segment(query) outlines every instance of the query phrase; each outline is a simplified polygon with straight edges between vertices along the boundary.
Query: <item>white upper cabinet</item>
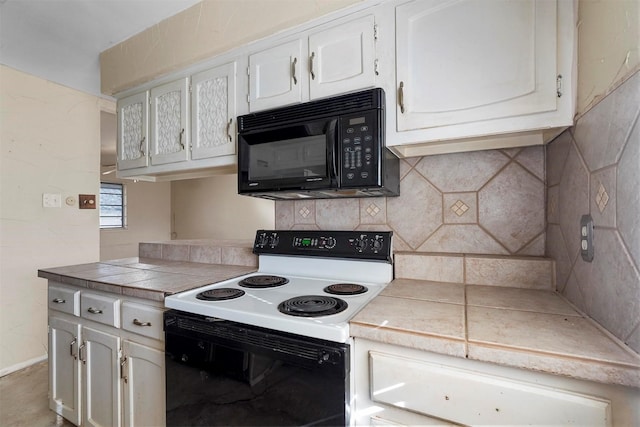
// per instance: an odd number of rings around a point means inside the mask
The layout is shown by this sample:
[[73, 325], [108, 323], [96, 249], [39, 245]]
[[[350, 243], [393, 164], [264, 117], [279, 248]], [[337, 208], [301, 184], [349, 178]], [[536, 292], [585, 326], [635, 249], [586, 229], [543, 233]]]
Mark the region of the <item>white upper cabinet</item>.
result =
[[373, 14], [349, 21], [318, 31], [304, 34], [304, 36], [276, 46], [266, 48], [249, 56], [249, 77], [250, 85], [249, 108], [251, 112], [293, 104], [374, 86], [376, 82], [375, 33], [375, 20]]
[[151, 101], [151, 164], [156, 165], [188, 160], [189, 132], [188, 77], [150, 89]]
[[235, 124], [236, 108], [236, 63], [233, 62], [193, 75], [191, 79], [192, 88], [191, 99], [192, 128], [191, 135], [192, 140], [191, 153], [191, 159], [202, 159], [225, 155], [233, 155], [236, 151], [236, 128]]
[[249, 99], [250, 111], [262, 110], [288, 104], [302, 102], [302, 87], [301, 76], [303, 63], [302, 58], [302, 41], [298, 39], [249, 55], [250, 95]]
[[148, 93], [147, 91], [124, 98], [117, 101], [117, 166], [119, 170], [138, 168], [148, 166], [148, 108], [149, 102]]
[[556, 4], [552, 1], [520, 0], [492, 0], [488, 1], [466, 0], [429, 0], [405, 4], [396, 8], [396, 67], [399, 96], [397, 112], [397, 127], [398, 131], [433, 127], [556, 110]]
[[[395, 77], [386, 69], [384, 78], [388, 101], [387, 122], [389, 132], [387, 143], [400, 155], [411, 156], [542, 143], [542, 129], [572, 125], [575, 97], [572, 89], [576, 65], [574, 59], [575, 10], [572, 1], [540, 0], [415, 0], [408, 2], [399, 1], [383, 6], [379, 13], [395, 31], [395, 45], [384, 50], [384, 68], [395, 66]], [[388, 15], [396, 16], [394, 23]], [[389, 84], [394, 77], [395, 87]], [[510, 139], [502, 136], [517, 136]]]
[[362, 88], [374, 86], [376, 78], [375, 71], [375, 23], [373, 14], [359, 19], [309, 35], [309, 91], [310, 99], [314, 99], [343, 93]]

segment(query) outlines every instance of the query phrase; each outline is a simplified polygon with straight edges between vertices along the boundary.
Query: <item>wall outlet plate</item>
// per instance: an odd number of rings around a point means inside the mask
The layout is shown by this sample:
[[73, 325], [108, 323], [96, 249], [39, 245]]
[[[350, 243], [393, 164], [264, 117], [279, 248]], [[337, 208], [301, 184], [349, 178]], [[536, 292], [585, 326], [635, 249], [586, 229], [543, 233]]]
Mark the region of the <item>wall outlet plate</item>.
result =
[[581, 256], [584, 261], [588, 262], [592, 262], [594, 257], [594, 225], [592, 217], [589, 215], [581, 215], [580, 228], [581, 250]]
[[96, 209], [96, 196], [92, 195], [80, 194], [78, 198], [79, 202], [79, 209]]

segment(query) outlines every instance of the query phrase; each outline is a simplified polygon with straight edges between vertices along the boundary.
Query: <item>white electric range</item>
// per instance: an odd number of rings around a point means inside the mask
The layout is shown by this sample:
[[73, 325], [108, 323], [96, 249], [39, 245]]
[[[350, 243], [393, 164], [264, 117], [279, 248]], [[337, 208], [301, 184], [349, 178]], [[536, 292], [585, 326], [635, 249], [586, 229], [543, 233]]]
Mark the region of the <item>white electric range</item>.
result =
[[349, 321], [393, 279], [391, 232], [309, 231], [258, 230], [253, 249], [259, 258], [258, 272], [169, 296], [164, 301], [169, 310], [165, 314], [167, 393], [167, 425], [257, 425], [350, 425], [353, 374], [352, 359], [353, 340], [349, 333]]

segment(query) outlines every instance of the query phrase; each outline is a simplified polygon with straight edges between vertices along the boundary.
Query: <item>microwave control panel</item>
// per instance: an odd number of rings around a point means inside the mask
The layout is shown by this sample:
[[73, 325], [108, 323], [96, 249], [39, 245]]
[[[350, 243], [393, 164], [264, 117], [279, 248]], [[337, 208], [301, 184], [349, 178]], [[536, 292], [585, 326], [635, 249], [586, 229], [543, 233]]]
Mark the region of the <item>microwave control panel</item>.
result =
[[341, 149], [340, 164], [341, 187], [351, 187], [374, 186], [379, 185], [378, 167], [379, 163], [378, 141], [380, 136], [377, 134], [379, 127], [377, 110], [360, 113], [340, 117], [339, 145]]

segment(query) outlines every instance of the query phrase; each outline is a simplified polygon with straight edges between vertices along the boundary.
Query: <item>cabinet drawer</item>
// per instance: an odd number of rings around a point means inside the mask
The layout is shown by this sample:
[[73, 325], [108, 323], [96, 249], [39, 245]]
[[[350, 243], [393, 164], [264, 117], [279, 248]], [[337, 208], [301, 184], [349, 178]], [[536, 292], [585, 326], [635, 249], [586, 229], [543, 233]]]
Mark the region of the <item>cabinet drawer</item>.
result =
[[164, 335], [163, 330], [163, 309], [125, 301], [122, 304], [122, 328], [129, 331], [158, 340], [163, 340]]
[[54, 310], [78, 316], [80, 315], [80, 290], [60, 286], [50, 285], [48, 288], [48, 308]]
[[117, 298], [88, 293], [82, 293], [81, 298], [81, 317], [105, 324], [116, 327], [120, 327], [120, 300]]
[[370, 352], [371, 397], [374, 401], [437, 418], [467, 425], [487, 424], [496, 425], [514, 425], [523, 423], [533, 425], [558, 425], [611, 426], [611, 401], [601, 398], [476, 371], [374, 352]]

